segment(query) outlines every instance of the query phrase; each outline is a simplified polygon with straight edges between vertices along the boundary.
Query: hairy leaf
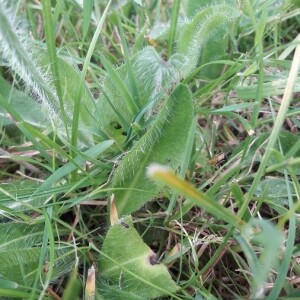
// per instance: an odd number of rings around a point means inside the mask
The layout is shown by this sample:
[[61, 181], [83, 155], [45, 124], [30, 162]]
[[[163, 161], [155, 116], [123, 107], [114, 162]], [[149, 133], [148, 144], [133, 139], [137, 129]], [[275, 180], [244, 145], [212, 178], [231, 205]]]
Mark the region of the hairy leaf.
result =
[[[0, 252], [0, 274], [8, 280], [15, 282], [22, 285], [31, 285], [34, 280], [38, 266], [39, 259], [41, 254], [41, 247], [32, 247], [24, 249], [17, 249], [6, 251]], [[55, 247], [55, 257], [54, 270], [52, 276], [52, 280], [53, 280], [66, 273], [70, 271], [74, 265], [74, 254], [70, 254], [70, 248], [65, 248]], [[47, 263], [45, 260], [45, 274], [46, 276], [47, 270]]]
[[[40, 105], [38, 105], [36, 101], [22, 92], [17, 90], [1, 77], [0, 78], [0, 93], [3, 97], [15, 110], [22, 118], [26, 122], [32, 125], [36, 126], [40, 128], [44, 128], [50, 125], [50, 121], [47, 115]], [[14, 123], [8, 116], [6, 110], [2, 107], [0, 107], [0, 125], [10, 125]]]
[[235, 19], [239, 16], [239, 12], [235, 6], [226, 4], [215, 4], [206, 7], [198, 13], [182, 27], [177, 44], [177, 49], [178, 53], [185, 55], [187, 59], [187, 62], [185, 66], [185, 72], [188, 74], [197, 65], [202, 47], [206, 44], [209, 39], [213, 36], [220, 30], [220, 26], [224, 25], [226, 22], [231, 21]]
[[114, 188], [116, 206], [119, 215], [128, 214], [138, 209], [157, 194], [160, 188], [147, 178], [146, 173], [146, 168], [149, 164], [154, 162], [168, 165], [175, 169], [179, 166], [181, 161], [187, 139], [187, 134], [191, 125], [193, 117], [193, 108], [191, 95], [187, 87], [183, 85], [179, 85], [170, 96], [166, 102], [164, 107], [147, 133], [137, 142], [118, 167], [114, 176], [112, 187]]
[[[42, 249], [41, 245], [43, 238], [45, 227], [41, 224], [30, 224], [15, 222], [5, 223], [0, 224], [0, 274], [7, 280], [23, 285], [31, 285], [35, 278]], [[56, 246], [55, 251], [54, 269], [51, 279], [55, 279], [69, 271], [70, 271], [73, 266], [74, 258], [73, 250], [69, 247], [64, 247]], [[62, 235], [67, 233], [66, 229], [60, 228], [58, 233]], [[47, 263], [45, 260], [45, 272], [41, 275], [46, 275], [47, 271]]]
[[4, 251], [29, 248], [41, 241], [43, 234], [44, 230], [44, 226], [41, 224], [34, 225], [30, 225], [22, 223], [10, 222], [12, 223], [0, 223], [0, 230], [1, 233], [0, 238], [0, 252], [4, 252]]
[[[109, 229], [102, 248], [102, 255], [100, 255], [99, 268], [101, 274], [104, 278], [108, 279], [111, 284], [114, 294], [119, 294], [115, 299], [125, 299], [120, 296], [126, 296], [123, 292], [127, 293], [127, 297], [132, 296], [130, 299], [139, 299], [140, 296], [144, 299], [149, 299], [166, 295], [176, 292], [178, 288], [168, 272], [167, 268], [163, 265], [156, 262], [156, 255], [144, 242], [134, 227], [131, 217], [126, 217], [118, 222]], [[106, 285], [99, 288], [108, 290]], [[119, 288], [119, 293], [116, 292]], [[112, 299], [108, 297], [107, 299]]]
[[[162, 98], [168, 88], [177, 83], [182, 79], [182, 75], [181, 69], [185, 61], [184, 56], [177, 54], [174, 55], [166, 62], [157, 52], [154, 48], [149, 46], [145, 48], [134, 56], [131, 63], [134, 74], [137, 79], [137, 88], [139, 92], [141, 109], [144, 109], [150, 103], [154, 103], [148, 108], [148, 112], [153, 107], [155, 102]], [[133, 111], [129, 109], [128, 102], [124, 99], [130, 98], [131, 86], [128, 76], [126, 63], [119, 68], [113, 71], [110, 67], [110, 72], [116, 76], [118, 80], [113, 81], [111, 77], [107, 76], [104, 81], [102, 94], [97, 105], [98, 110], [100, 127], [106, 135], [114, 139], [118, 142], [125, 142], [124, 134], [126, 135], [136, 115]], [[119, 132], [114, 129], [120, 129]]]

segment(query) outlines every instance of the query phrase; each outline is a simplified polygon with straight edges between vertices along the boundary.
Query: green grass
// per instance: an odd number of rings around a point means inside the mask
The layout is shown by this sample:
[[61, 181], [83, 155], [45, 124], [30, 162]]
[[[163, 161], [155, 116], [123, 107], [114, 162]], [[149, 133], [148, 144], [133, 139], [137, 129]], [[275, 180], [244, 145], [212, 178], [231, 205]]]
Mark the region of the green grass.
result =
[[2, 1], [0, 6], [0, 299], [299, 299], [300, 257], [299, 231], [300, 187], [299, 97], [300, 87], [300, 1], [290, 0], [247, 1], [162, 0], [85, 1], [81, 7], [78, 1]]

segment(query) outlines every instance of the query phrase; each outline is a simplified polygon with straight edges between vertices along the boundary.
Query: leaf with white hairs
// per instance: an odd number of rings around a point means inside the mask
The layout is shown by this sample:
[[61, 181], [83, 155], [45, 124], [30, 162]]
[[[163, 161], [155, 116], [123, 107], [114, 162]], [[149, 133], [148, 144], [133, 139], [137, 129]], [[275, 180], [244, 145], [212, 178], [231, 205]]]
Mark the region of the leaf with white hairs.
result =
[[157, 118], [147, 133], [138, 141], [116, 169], [112, 185], [114, 189], [116, 207], [119, 216], [129, 214], [137, 210], [158, 193], [160, 188], [146, 176], [146, 169], [149, 164], [154, 162], [167, 165], [175, 169], [180, 165], [189, 130], [193, 117], [193, 107], [191, 94], [187, 86], [183, 85], [179, 85], [170, 96], [167, 100]]

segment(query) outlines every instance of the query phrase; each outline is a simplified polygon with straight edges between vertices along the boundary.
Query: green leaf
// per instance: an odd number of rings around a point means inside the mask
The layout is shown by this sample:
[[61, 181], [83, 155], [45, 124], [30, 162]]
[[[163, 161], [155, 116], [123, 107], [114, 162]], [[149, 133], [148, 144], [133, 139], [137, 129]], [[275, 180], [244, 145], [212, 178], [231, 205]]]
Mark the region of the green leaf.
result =
[[[268, 76], [262, 86], [262, 97], [269, 97], [283, 94], [287, 84], [287, 74], [283, 72], [284, 73], [273, 75]], [[257, 83], [253, 83], [258, 79], [255, 77], [249, 77], [249, 78], [238, 84], [235, 88], [238, 98], [245, 99], [254, 99], [255, 97], [258, 86]], [[295, 82], [294, 92], [300, 92], [300, 78], [297, 78]]]
[[292, 183], [290, 182], [287, 183], [285, 179], [277, 178], [278, 177], [274, 177], [272, 178], [268, 178], [261, 181], [257, 187], [256, 192], [256, 196], [265, 198], [269, 200], [273, 203], [281, 204], [284, 205], [288, 205], [288, 188], [287, 184], [289, 185], [289, 189], [293, 192], [292, 196], [296, 198], [296, 194]]
[[[143, 110], [150, 104], [149, 108], [150, 112], [155, 103], [159, 103], [168, 88], [172, 87], [182, 79], [182, 74], [181, 70], [185, 60], [182, 55], [175, 54], [166, 62], [157, 52], [154, 48], [149, 46], [139, 52], [131, 58], [132, 74], [137, 80], [134, 90], [138, 90], [139, 108], [143, 108], [138, 113], [145, 113]], [[129, 77], [128, 68], [130, 69], [128, 61], [126, 66], [125, 64], [115, 70], [108, 63], [107, 68], [111, 72], [104, 78], [103, 88], [103, 92], [97, 105], [98, 114], [100, 115], [99, 121], [101, 129], [110, 137], [119, 141], [125, 139], [116, 132], [115, 132], [112, 125], [117, 124], [122, 127], [121, 132], [127, 132], [136, 115], [136, 111], [134, 107], [131, 110], [127, 103], [133, 102], [130, 95], [133, 87]], [[135, 102], [131, 106], [138, 106]]]
[[[228, 58], [227, 50], [228, 48], [228, 36], [227, 31], [225, 27], [216, 32], [213, 39], [209, 39], [203, 47], [200, 59], [199, 64], [203, 66], [208, 63], [218, 60]], [[219, 64], [212, 64], [204, 67], [199, 73], [200, 76], [211, 79], [217, 79], [220, 75], [225, 65]]]
[[12, 223], [0, 223], [0, 252], [17, 249], [29, 248], [38, 243], [42, 238], [44, 230], [44, 226], [41, 224], [30, 225], [22, 223], [10, 222]]
[[[99, 116], [96, 111], [93, 98], [84, 82], [80, 85], [79, 83], [81, 79], [80, 72], [75, 63], [70, 60], [68, 60], [64, 57], [57, 57], [58, 70], [63, 97], [63, 104], [60, 112], [65, 123], [70, 127], [71, 121], [71, 115], [75, 105], [76, 99], [80, 94], [81, 106], [79, 114], [80, 121], [79, 126], [79, 138], [82, 143], [87, 146], [93, 145], [94, 143], [92, 134], [85, 127], [91, 127], [99, 130], [98, 122]], [[50, 62], [46, 52], [41, 54], [41, 63], [45, 68]], [[60, 125], [59, 132], [65, 136], [66, 136], [65, 130]]]
[[[31, 224], [31, 225], [24, 223], [13, 222], [9, 223], [0, 223], [0, 275], [9, 281], [22, 285], [32, 285], [35, 278], [39, 263], [40, 256], [42, 252], [41, 244], [43, 239], [45, 228], [42, 224]], [[74, 254], [71, 247], [62, 247], [58, 245], [55, 248], [55, 256], [51, 281], [71, 270], [74, 264]], [[59, 228], [59, 234], [63, 235], [68, 232], [63, 228]], [[50, 260], [49, 256], [50, 250], [48, 246], [47, 251], [46, 259]], [[47, 278], [47, 266], [42, 276]], [[45, 260], [45, 266], [48, 264]]]
[[[278, 265], [281, 254], [281, 248], [283, 245], [283, 233], [271, 223], [265, 220], [255, 219], [244, 225], [241, 230], [241, 234], [236, 234], [236, 238], [242, 248], [244, 253], [247, 258], [252, 275], [252, 281], [251, 285], [252, 291], [252, 298], [255, 299], [259, 298], [260, 299], [264, 298], [264, 291], [265, 283], [271, 274], [272, 269], [277, 267]], [[257, 256], [254, 246], [260, 246], [260, 256]]]
[[[130, 299], [140, 299], [141, 296], [144, 299], [150, 299], [167, 295], [172, 295], [178, 288], [168, 272], [167, 268], [163, 265], [156, 262], [156, 255], [144, 242], [134, 227], [132, 219], [128, 216], [118, 222], [110, 228], [106, 236], [102, 249], [102, 255], [100, 254], [99, 268], [100, 274], [110, 282], [116, 292], [119, 287], [120, 293], [116, 299], [121, 299], [122, 291], [128, 292], [127, 300], [131, 292], [133, 297]], [[100, 291], [107, 288], [105, 286], [100, 287]], [[112, 299], [108, 297], [107, 299]]]
[[185, 73], [187, 74], [192, 71], [195, 66], [197, 65], [202, 47], [204, 46], [211, 37], [215, 37], [215, 34], [222, 30], [221, 26], [223, 26], [227, 22], [232, 21], [239, 16], [239, 12], [236, 6], [225, 4], [213, 4], [208, 6], [199, 12], [188, 22], [181, 29], [177, 44], [177, 49], [178, 53], [183, 54], [187, 58], [187, 62], [185, 66]]
[[[227, 57], [228, 39], [226, 33], [228, 30], [227, 26], [221, 26], [214, 34], [212, 39], [208, 39], [202, 48], [199, 62], [199, 65], [203, 66], [207, 63], [221, 59]], [[192, 0], [188, 0], [186, 6], [186, 12], [188, 17], [191, 18], [193, 17], [202, 10], [207, 8], [208, 5], [216, 4], [216, 2], [210, 3], [206, 0], [198, 0], [196, 1]], [[218, 78], [224, 66], [220, 64], [212, 64], [203, 68], [199, 73], [203, 77], [213, 79]], [[224, 3], [233, 5], [234, 1], [225, 0]]]
[[146, 167], [152, 162], [168, 165], [175, 169], [180, 165], [187, 139], [187, 134], [192, 123], [193, 117], [193, 108], [191, 95], [187, 87], [183, 85], [179, 85], [170, 96], [166, 102], [162, 110], [148, 132], [136, 143], [117, 168], [114, 177], [112, 185], [114, 189], [116, 206], [119, 215], [126, 215], [138, 209], [157, 194], [160, 189], [150, 180], [146, 176]]
[[75, 267], [72, 272], [68, 280], [68, 282], [64, 291], [63, 298], [63, 300], [68, 300], [79, 299], [79, 295], [81, 291], [81, 286], [82, 288], [81, 282], [78, 277], [78, 272], [77, 267]]
[[[34, 192], [41, 184], [41, 183], [25, 179], [27, 180], [16, 180], [11, 183], [5, 183], [1, 185], [0, 190], [0, 210], [1, 218], [10, 214], [15, 215], [19, 212], [22, 211], [30, 210], [30, 208], [37, 208], [43, 206], [51, 194], [45, 195], [38, 194], [34, 197], [30, 197]], [[27, 219], [25, 214], [22, 218]], [[55, 194], [52, 190], [52, 195]]]
[[59, 111], [58, 98], [56, 92], [51, 83], [49, 83], [48, 76], [40, 67], [39, 61], [36, 58], [38, 53], [35, 49], [31, 40], [26, 38], [27, 34], [25, 29], [18, 26], [21, 24], [17, 24], [4, 2], [0, 1], [0, 30], [1, 54], [2, 58], [7, 60], [9, 67], [17, 73], [38, 97], [44, 107], [52, 119], [59, 120], [57, 113]]
[[106, 70], [107, 71], [110, 78], [113, 82], [113, 88], [117, 90], [125, 101], [128, 108], [131, 114], [134, 115], [138, 112], [139, 109], [137, 105], [134, 101], [130, 94], [129, 90], [128, 90], [120, 76], [119, 73], [105, 57], [105, 56], [101, 55], [101, 61]]
[[142, 6], [143, 4], [142, 5], [142, 0], [135, 0], [133, 1]]
[[210, 0], [196, 0], [198, 1], [192, 0], [187, 0], [186, 3], [185, 7], [186, 13], [188, 17], [192, 17], [193, 16], [200, 11], [200, 9], [206, 8], [209, 5], [214, 5], [218, 3], [216, 2], [229, 3], [233, 3], [236, 1], [234, 0], [224, 0], [220, 1]]
[[187, 205], [191, 203], [206, 210], [209, 213], [213, 214], [214, 216], [223, 220], [237, 228], [244, 222], [237, 216], [229, 210], [225, 208], [217, 202], [212, 199], [202, 192], [198, 191], [192, 184], [184, 180], [177, 176], [170, 170], [164, 166], [157, 164], [151, 164], [148, 169], [148, 176], [158, 182], [168, 186], [178, 193], [186, 197], [188, 202], [184, 204]]
[[90, 159], [92, 160], [93, 159], [97, 157], [106, 150], [114, 143], [110, 139], [99, 144], [92, 147], [76, 157], [57, 170], [44, 181], [34, 193], [35, 194], [37, 194], [45, 190], [50, 187], [55, 183], [57, 182], [65, 176], [69, 174], [73, 171], [80, 167], [83, 163]]
[[93, 10], [94, 0], [86, 0], [88, 1], [83, 1], [83, 21], [82, 30], [83, 40], [85, 40], [90, 24], [92, 20], [91, 19], [92, 12]]
[[[2, 276], [0, 274], [0, 287], [5, 288], [7, 288], [14, 289], [18, 287], [18, 284], [12, 281], [6, 279]], [[1, 292], [0, 294], [1, 296]]]
[[[33, 282], [35, 278], [41, 252], [41, 247], [31, 247], [24, 249], [16, 249], [0, 252], [0, 274], [4, 276], [8, 280], [15, 282], [21, 285], [26, 285], [30, 286]], [[70, 248], [65, 248], [55, 247], [55, 261], [54, 268], [51, 279], [53, 280], [67, 273], [71, 270], [74, 265], [74, 253], [72, 256], [70, 253]], [[45, 270], [47, 263], [45, 260]]]
[[[22, 118], [26, 122], [37, 127], [42, 128], [48, 127], [50, 123], [46, 113], [43, 110], [41, 106], [37, 104], [37, 101], [28, 96], [24, 93], [16, 89], [12, 86], [0, 76], [0, 93], [9, 105], [11, 105], [15, 110]], [[7, 117], [7, 113], [5, 109], [0, 105], [0, 124], [5, 125], [13, 124], [13, 121]]]

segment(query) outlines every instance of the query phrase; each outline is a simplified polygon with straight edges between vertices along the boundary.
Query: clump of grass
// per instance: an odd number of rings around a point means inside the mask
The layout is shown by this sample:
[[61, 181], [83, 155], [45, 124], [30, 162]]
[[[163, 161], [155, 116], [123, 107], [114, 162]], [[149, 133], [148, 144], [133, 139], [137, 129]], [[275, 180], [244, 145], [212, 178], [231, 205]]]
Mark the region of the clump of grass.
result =
[[19, 21], [17, 16], [13, 9], [8, 7], [9, 4], [4, 1], [0, 2], [1, 8], [1, 27], [6, 29], [1, 31], [1, 52], [2, 58], [6, 60], [9, 67], [13, 69], [15, 73], [19, 75], [22, 80], [26, 83], [27, 87], [31, 89], [34, 96], [37, 97], [37, 101], [41, 102], [45, 108], [50, 119], [54, 121], [59, 111], [59, 100], [51, 78], [43, 68], [40, 62], [38, 53], [32, 46], [28, 32], [25, 28], [26, 28], [22, 21]]
[[[115, 4], [111, 1], [57, 2], [44, 1], [27, 1], [13, 7], [10, 2], [0, 1], [0, 41], [1, 45], [0, 94], [0, 163], [1, 167], [0, 208], [0, 296], [8, 298], [40, 299], [44, 298], [131, 299], [282, 299], [299, 296], [298, 241], [297, 237], [299, 202], [299, 85], [300, 48], [297, 33], [297, 18], [299, 11], [292, 1], [213, 1], [174, 1], [171, 5], [162, 1], [125, 1]], [[30, 111], [38, 111], [33, 119]]]

